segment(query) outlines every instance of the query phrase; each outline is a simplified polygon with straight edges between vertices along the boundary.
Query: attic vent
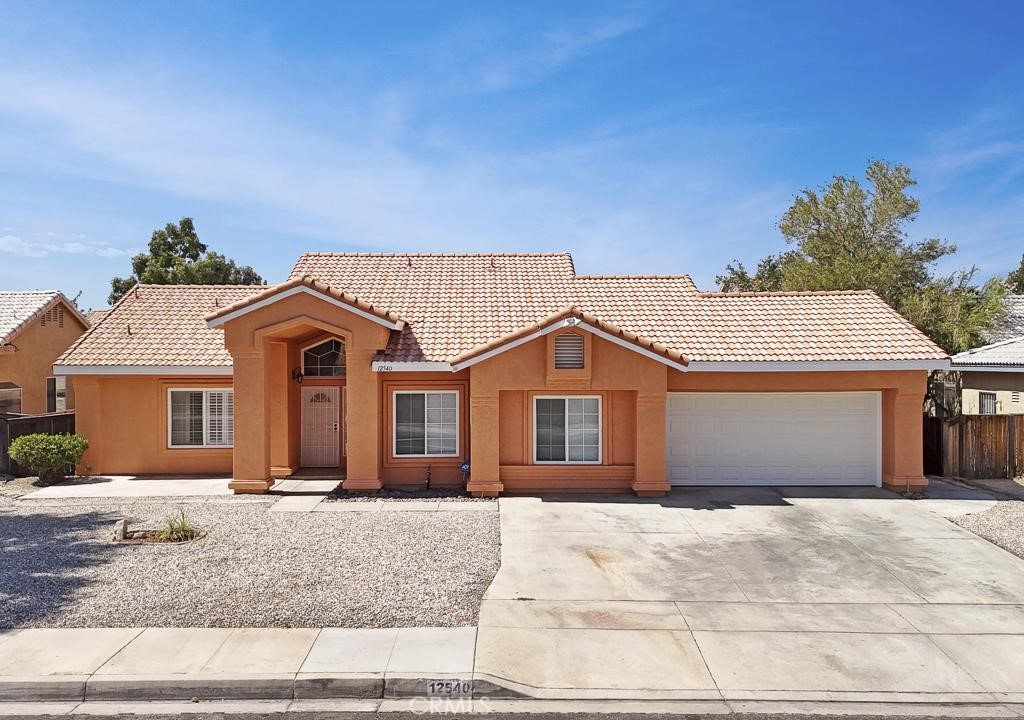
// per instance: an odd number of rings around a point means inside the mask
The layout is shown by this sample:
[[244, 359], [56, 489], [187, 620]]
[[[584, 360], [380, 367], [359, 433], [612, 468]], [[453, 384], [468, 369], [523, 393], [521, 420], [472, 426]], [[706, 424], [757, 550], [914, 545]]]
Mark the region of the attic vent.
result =
[[41, 320], [41, 326], [45, 327], [48, 324], [57, 324], [60, 328], [64, 328], [64, 312], [63, 307], [58, 305], [50, 309], [43, 314]]
[[582, 369], [584, 365], [584, 338], [577, 332], [568, 332], [555, 337], [554, 343], [555, 369]]

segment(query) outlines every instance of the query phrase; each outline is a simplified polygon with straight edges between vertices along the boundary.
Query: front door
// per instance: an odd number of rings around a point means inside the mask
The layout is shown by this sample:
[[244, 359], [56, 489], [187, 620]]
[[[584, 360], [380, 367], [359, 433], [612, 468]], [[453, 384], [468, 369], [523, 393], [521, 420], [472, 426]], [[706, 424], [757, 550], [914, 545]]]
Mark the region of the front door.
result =
[[301, 414], [301, 466], [306, 467], [339, 467], [340, 453], [340, 388], [336, 386], [303, 386], [301, 394], [302, 407]]

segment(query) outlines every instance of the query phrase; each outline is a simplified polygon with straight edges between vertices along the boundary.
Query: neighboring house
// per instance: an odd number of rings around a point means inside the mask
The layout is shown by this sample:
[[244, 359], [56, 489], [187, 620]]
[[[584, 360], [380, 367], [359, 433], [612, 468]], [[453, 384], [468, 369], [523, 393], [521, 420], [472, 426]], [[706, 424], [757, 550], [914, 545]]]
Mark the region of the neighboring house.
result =
[[662, 495], [673, 485], [885, 485], [900, 489], [923, 487], [921, 411], [928, 371], [949, 366], [946, 354], [872, 292], [737, 294], [698, 291], [688, 276], [577, 276], [569, 254], [362, 254], [308, 253], [299, 258], [288, 281], [274, 286], [137, 286], [61, 358], [55, 370], [76, 380], [78, 427], [91, 441], [84, 463], [95, 473], [231, 473], [234, 491], [265, 493], [276, 479], [313, 466], [345, 478], [344, 487], [357, 491], [416, 484], [462, 485], [468, 462], [468, 490], [476, 495], [553, 490], [631, 490], [642, 495]]
[[62, 293], [54, 291], [0, 292], [0, 411], [31, 414], [61, 411], [74, 407], [73, 390], [67, 377], [53, 375], [53, 364], [85, 331], [88, 326], [86, 319]]
[[1024, 414], [1024, 317], [1024, 295], [1008, 295], [1004, 301], [1005, 317], [999, 328], [989, 335], [989, 344], [954, 355], [951, 359], [950, 370], [959, 372], [960, 398], [960, 413], [968, 415]]
[[85, 314], [85, 316], [90, 325], [94, 325], [101, 321], [109, 312], [109, 308], [105, 309], [91, 310]]

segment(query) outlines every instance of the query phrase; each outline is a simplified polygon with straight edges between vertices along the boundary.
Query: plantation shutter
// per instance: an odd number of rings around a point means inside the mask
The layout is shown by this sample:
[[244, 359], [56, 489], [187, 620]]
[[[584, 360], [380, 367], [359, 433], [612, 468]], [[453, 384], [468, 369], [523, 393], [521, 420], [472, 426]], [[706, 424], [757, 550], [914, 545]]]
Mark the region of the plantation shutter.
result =
[[582, 369], [584, 365], [584, 338], [579, 333], [571, 332], [556, 336], [554, 341], [555, 369]]
[[229, 446], [233, 444], [233, 391], [229, 390], [222, 391], [208, 391], [207, 398], [208, 435], [207, 445]]

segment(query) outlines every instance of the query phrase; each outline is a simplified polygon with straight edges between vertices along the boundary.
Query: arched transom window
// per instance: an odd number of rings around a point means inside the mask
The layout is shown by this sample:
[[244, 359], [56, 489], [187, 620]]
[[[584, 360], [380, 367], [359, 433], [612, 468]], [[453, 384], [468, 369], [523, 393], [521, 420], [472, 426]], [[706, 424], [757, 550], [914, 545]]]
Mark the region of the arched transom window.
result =
[[303, 351], [303, 374], [310, 377], [345, 377], [346, 371], [344, 342], [333, 338], [315, 346], [307, 348]]

